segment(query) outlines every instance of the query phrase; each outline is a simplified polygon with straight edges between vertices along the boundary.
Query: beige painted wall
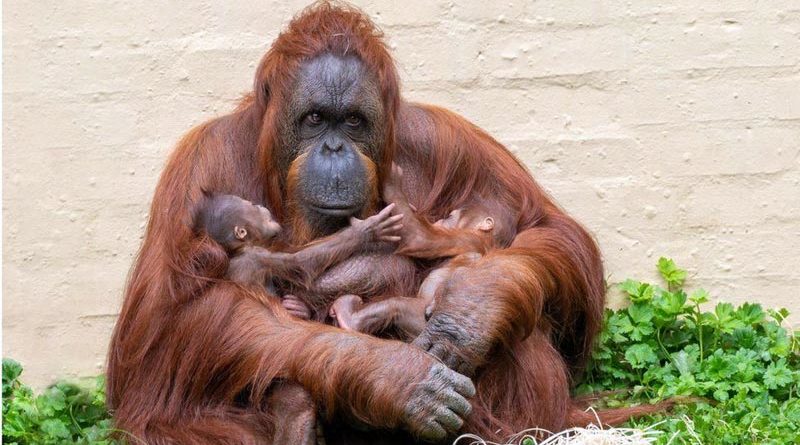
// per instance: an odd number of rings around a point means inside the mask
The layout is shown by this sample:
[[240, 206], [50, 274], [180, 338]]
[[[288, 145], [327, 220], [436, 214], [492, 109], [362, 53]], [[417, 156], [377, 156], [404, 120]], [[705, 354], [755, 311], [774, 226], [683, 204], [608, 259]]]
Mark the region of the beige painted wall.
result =
[[[800, 5], [795, 1], [596, 0], [486, 1], [375, 0], [359, 2], [385, 30], [400, 66], [406, 97], [452, 107], [492, 133], [527, 163], [537, 179], [596, 235], [603, 249], [610, 280], [653, 276], [657, 256], [669, 255], [691, 271], [690, 285], [702, 286], [731, 301], [755, 300], [800, 311], [800, 117]], [[306, 2], [169, 1], [46, 0], [4, 2], [3, 31], [3, 219], [3, 354], [24, 362], [27, 380], [40, 385], [58, 377], [91, 375], [101, 372], [125, 277], [139, 243], [153, 189], [171, 146], [192, 126], [231, 109], [237, 97], [249, 88], [257, 62], [282, 25]]]

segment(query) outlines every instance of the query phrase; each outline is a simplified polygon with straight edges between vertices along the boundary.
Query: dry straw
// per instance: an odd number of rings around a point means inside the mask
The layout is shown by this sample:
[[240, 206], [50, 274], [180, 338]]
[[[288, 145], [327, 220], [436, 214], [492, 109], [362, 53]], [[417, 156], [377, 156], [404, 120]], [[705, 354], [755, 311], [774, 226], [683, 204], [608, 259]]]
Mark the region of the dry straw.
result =
[[[572, 428], [555, 434], [544, 429], [536, 428], [525, 430], [513, 436], [503, 443], [499, 443], [487, 441], [473, 434], [465, 434], [458, 437], [452, 445], [520, 445], [524, 444], [539, 445], [653, 445], [662, 432], [655, 429], [657, 424], [646, 429], [626, 428], [604, 428], [594, 425], [590, 425], [585, 428]], [[699, 438], [694, 437], [692, 443], [700, 444]], [[672, 443], [675, 437], [671, 437], [668, 443]], [[691, 434], [692, 428], [687, 428]]]

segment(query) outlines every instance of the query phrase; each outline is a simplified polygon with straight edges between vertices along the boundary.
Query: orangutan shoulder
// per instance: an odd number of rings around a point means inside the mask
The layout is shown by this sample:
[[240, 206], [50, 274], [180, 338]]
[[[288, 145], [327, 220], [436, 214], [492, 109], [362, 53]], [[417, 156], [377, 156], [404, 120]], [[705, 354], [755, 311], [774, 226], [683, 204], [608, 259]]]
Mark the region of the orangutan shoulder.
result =
[[402, 159], [404, 157], [414, 157], [430, 153], [433, 142], [434, 121], [431, 118], [425, 105], [407, 102], [403, 102], [400, 107], [397, 120], [396, 127], [398, 147], [398, 157]]

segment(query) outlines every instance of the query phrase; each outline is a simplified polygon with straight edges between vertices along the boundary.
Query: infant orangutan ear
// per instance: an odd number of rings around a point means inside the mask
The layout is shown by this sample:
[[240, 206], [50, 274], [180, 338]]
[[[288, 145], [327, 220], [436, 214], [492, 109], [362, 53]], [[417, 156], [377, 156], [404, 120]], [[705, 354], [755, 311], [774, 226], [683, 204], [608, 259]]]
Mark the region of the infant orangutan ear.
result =
[[239, 240], [243, 240], [247, 237], [247, 232], [246, 228], [239, 226], [235, 226], [234, 229], [234, 233], [235, 237]]
[[484, 232], [489, 232], [493, 230], [494, 226], [494, 219], [491, 217], [487, 217], [478, 225], [477, 229]]

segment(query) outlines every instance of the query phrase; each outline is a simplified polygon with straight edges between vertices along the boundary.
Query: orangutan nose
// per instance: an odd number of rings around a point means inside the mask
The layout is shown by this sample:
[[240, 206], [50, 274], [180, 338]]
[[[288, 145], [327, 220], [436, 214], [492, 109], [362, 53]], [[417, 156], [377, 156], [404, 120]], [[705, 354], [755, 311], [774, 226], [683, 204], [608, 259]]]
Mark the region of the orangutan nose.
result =
[[327, 152], [331, 152], [335, 153], [341, 151], [344, 145], [341, 140], [337, 139], [338, 140], [328, 140], [323, 143], [323, 150]]

